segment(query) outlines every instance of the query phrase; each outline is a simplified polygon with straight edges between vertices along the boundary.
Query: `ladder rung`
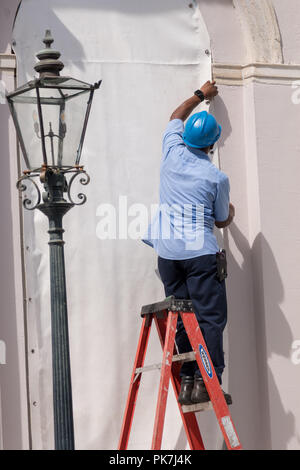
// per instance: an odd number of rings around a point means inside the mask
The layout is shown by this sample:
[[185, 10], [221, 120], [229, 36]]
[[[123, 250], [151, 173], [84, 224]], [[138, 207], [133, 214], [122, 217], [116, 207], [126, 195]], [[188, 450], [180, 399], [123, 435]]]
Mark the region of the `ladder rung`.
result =
[[[173, 357], [172, 362], [183, 361], [181, 362], [186, 362], [195, 360], [195, 354], [192, 350], [191, 352], [175, 355]], [[148, 371], [157, 369], [161, 369], [162, 364], [161, 363], [157, 363], [157, 364], [150, 365], [135, 369], [135, 373], [137, 374]]]
[[182, 405], [181, 408], [183, 413], [193, 412], [197, 412], [206, 411], [214, 408], [213, 407], [211, 400], [207, 402], [194, 404], [188, 405]]

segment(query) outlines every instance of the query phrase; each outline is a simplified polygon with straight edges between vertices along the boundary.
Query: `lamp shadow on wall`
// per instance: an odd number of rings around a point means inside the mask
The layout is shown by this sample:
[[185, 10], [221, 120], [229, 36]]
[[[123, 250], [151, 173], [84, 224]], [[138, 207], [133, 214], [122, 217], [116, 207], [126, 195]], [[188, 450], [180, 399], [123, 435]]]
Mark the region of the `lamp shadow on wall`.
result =
[[[47, 10], [45, 17], [41, 22], [40, 20], [35, 31], [31, 31], [31, 39], [38, 37], [40, 41], [40, 43], [36, 50], [33, 51], [32, 57], [28, 57], [29, 61], [31, 59], [34, 66], [35, 62], [34, 54], [43, 48], [42, 40], [44, 37], [46, 29], [50, 29], [54, 41], [54, 45], [53, 47], [61, 52], [61, 59], [64, 64], [66, 69], [68, 68], [68, 62], [73, 63], [75, 62], [74, 58], [76, 57], [76, 67], [83, 72], [85, 70], [84, 63], [85, 53], [80, 41], [71, 32], [55, 13], [52, 3]], [[26, 8], [25, 2], [22, 2], [19, 7], [15, 20], [13, 32], [16, 31], [22, 31], [24, 27], [24, 18], [26, 21], [26, 13], [24, 13], [23, 8]], [[19, 47], [17, 42], [14, 48], [16, 56], [18, 56]], [[60, 38], [64, 38], [64, 43], [61, 42]], [[27, 32], [27, 38], [29, 38], [30, 36]], [[62, 74], [66, 75], [66, 70]], [[31, 72], [34, 73], [33, 67]], [[21, 23], [19, 27], [19, 22]]]
[[[258, 382], [258, 401], [256, 411], [260, 412], [260, 438], [264, 449], [286, 449], [290, 439], [296, 435], [295, 419], [291, 411], [285, 411], [271, 368], [268, 364], [274, 354], [289, 359], [290, 355], [290, 348], [293, 338], [292, 333], [281, 309], [280, 305], [284, 298], [284, 288], [275, 257], [267, 240], [261, 232], [257, 235], [251, 247], [246, 238], [234, 222], [229, 227], [230, 233], [244, 260], [240, 266], [230, 252], [228, 244], [228, 233], [225, 229], [224, 240], [228, 255], [228, 261], [231, 284], [238, 287], [242, 279], [252, 273], [252, 286], [250, 286], [250, 294], [253, 298], [254, 330], [256, 343], [254, 347], [257, 353], [252, 355], [256, 362], [258, 377], [249, 378], [247, 370], [241, 369], [241, 363], [247, 363], [247, 359], [243, 360], [241, 356], [243, 352], [242, 343], [247, 334], [246, 327], [244, 331], [240, 331], [241, 321], [237, 322], [239, 327], [235, 327], [235, 319], [243, 310], [243, 303], [248, 300], [233, 292], [234, 302], [234, 308], [230, 311], [229, 338], [230, 349], [229, 390], [233, 375], [238, 371], [244, 373], [244, 377], [239, 377], [239, 381], [245, 381], [254, 380], [254, 383]], [[268, 322], [272, 321], [272, 330], [275, 334], [269, 334], [267, 343], [266, 331], [265, 326]], [[247, 398], [240, 395], [238, 399], [242, 404], [241, 409], [247, 406]], [[272, 284], [271, 293], [267, 299], [263, 298], [266, 291], [270, 294], [270, 284], [266, 285], [266, 279]], [[270, 415], [270, 409], [276, 410], [276, 415]], [[230, 340], [238, 337], [242, 338], [240, 342]], [[280, 430], [276, 432], [276, 428]]]

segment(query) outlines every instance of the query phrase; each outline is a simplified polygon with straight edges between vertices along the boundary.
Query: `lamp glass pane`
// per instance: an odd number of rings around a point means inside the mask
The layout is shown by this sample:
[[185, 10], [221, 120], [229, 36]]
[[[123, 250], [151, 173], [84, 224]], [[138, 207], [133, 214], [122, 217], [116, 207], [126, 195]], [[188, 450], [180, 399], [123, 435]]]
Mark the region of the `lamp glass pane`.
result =
[[44, 127], [48, 164], [60, 166], [73, 166], [75, 162], [84, 124], [85, 117], [89, 95], [89, 88], [84, 91], [80, 90], [56, 90], [59, 96], [57, 100], [52, 100], [53, 105], [47, 104], [48, 97], [52, 95], [54, 89], [44, 88], [40, 88], [41, 103]]
[[38, 113], [36, 89], [34, 88], [11, 98], [13, 104], [15, 119], [17, 122], [17, 131], [19, 140], [22, 142], [26, 155], [24, 155], [28, 169], [33, 169], [40, 168], [43, 163], [42, 145], [40, 129], [40, 125]]
[[[28, 90], [21, 94], [12, 97], [16, 118], [23, 143], [29, 162], [27, 165], [30, 169], [36, 169], [41, 167], [43, 163], [42, 140], [42, 125], [44, 129], [44, 138], [47, 160], [47, 164], [51, 166], [73, 166], [76, 160], [77, 152], [79, 146], [82, 133], [90, 90], [91, 86], [73, 79], [66, 79], [62, 82], [62, 76], [55, 79], [41, 81], [41, 85], [52, 85], [39, 87], [40, 100], [42, 115], [42, 122], [40, 122], [37, 103], [37, 91], [35, 88]], [[56, 80], [60, 82], [55, 84], [60, 88], [53, 87]]]

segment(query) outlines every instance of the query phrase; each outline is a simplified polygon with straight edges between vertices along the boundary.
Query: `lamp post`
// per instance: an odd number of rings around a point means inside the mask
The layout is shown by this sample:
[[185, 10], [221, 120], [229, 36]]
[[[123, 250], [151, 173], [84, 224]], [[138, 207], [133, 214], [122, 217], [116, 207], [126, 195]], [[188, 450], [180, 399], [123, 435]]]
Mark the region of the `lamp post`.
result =
[[[73, 181], [78, 176], [81, 184], [86, 185], [89, 181], [89, 177], [80, 163], [80, 159], [90, 111], [94, 92], [100, 86], [101, 80], [93, 85], [68, 77], [59, 76], [64, 65], [59, 59], [61, 53], [51, 48], [53, 39], [48, 29], [43, 40], [46, 47], [37, 54], [39, 61], [34, 68], [40, 75], [6, 96], [16, 130], [26, 167], [17, 184], [20, 191], [26, 190], [28, 182], [32, 183], [37, 195], [37, 200], [34, 204], [27, 196], [23, 201], [23, 206], [30, 210], [37, 208], [48, 217], [49, 226], [51, 308], [53, 391], [55, 450], [74, 450], [74, 436], [68, 324], [63, 232], [63, 216], [75, 205], [82, 205], [86, 200], [86, 196], [81, 193], [78, 194], [79, 203], [73, 200], [70, 192]], [[44, 188], [42, 194], [36, 180], [38, 176]]]

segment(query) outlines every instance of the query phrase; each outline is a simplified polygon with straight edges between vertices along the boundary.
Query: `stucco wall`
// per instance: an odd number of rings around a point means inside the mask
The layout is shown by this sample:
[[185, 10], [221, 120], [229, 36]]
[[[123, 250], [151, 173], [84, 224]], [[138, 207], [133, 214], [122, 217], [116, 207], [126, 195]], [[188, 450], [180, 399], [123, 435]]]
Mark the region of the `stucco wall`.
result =
[[253, 232], [251, 243], [255, 261], [254, 268], [261, 272], [260, 282], [256, 284], [255, 297], [258, 301], [256, 305], [256, 325], [259, 342], [258, 364], [265, 383], [266, 412], [269, 411], [270, 440], [272, 448], [277, 449], [287, 448], [292, 449], [299, 449], [299, 430], [300, 410], [298, 398], [299, 390], [298, 367], [291, 361], [292, 343], [300, 337], [300, 323], [297, 308], [300, 298], [299, 266], [300, 256], [299, 228], [297, 218], [300, 209], [299, 174], [300, 170], [298, 132], [300, 121], [299, 104], [297, 107], [291, 100], [292, 91], [290, 86], [276, 86], [276, 99], [273, 87], [265, 85], [255, 86], [254, 92], [255, 112], [256, 116], [258, 185], [259, 193], [261, 228], [258, 233]]
[[300, 64], [300, 31], [299, 27], [300, 21], [300, 12], [298, 0], [272, 0], [274, 5], [280, 29], [282, 40], [284, 61], [285, 63]]
[[[275, 78], [281, 67], [272, 69], [272, 59], [268, 77], [262, 79], [255, 78], [235, 86], [220, 86], [220, 95], [215, 101], [216, 114], [229, 130], [224, 143], [220, 148], [221, 165], [230, 177], [232, 190], [232, 200], [237, 206], [236, 220], [225, 233], [228, 240], [230, 275], [228, 279], [229, 295], [229, 308], [232, 320], [229, 324], [229, 348], [234, 347], [234, 354], [230, 355], [229, 382], [233, 395], [239, 386], [238, 400], [243, 402], [238, 414], [244, 413], [240, 429], [247, 439], [247, 446], [266, 449], [297, 449], [300, 421], [298, 398], [298, 362], [292, 359], [300, 333], [300, 325], [297, 306], [299, 302], [299, 224], [295, 217], [299, 212], [299, 147], [300, 104], [296, 105], [299, 95], [292, 78]], [[246, 64], [249, 56], [249, 47], [253, 48], [253, 41], [249, 45], [243, 26], [247, 20], [246, 16], [238, 29], [231, 2], [222, 3], [223, 17], [235, 33], [235, 41], [231, 35], [222, 35], [212, 20], [216, 18], [218, 2], [201, 2], [207, 26], [217, 50], [213, 51], [215, 62], [222, 62]], [[297, 25], [300, 12], [299, 2], [291, 0], [284, 2], [273, 0], [280, 33], [283, 59], [284, 64], [299, 64], [299, 33]], [[256, 422], [245, 414], [248, 404], [250, 409], [259, 411]], [[243, 427], [251, 424], [256, 432], [256, 436]], [[252, 49], [252, 56], [257, 58], [260, 47], [258, 43], [257, 51]]]
[[[0, 340], [4, 341], [6, 346], [6, 364], [0, 364], [0, 392], [2, 416], [3, 444], [4, 449], [19, 449], [28, 447], [28, 427], [25, 358], [22, 277], [20, 241], [19, 206], [19, 200], [15, 185], [18, 173], [17, 166], [16, 141], [14, 128], [4, 97], [5, 88], [9, 91], [15, 88], [14, 70], [4, 67], [11, 62], [8, 58], [2, 62], [4, 68], [0, 69], [1, 90], [0, 119], [1, 161], [0, 188], [1, 244], [0, 248], [1, 270], [0, 296], [1, 300], [0, 321]], [[11, 32], [16, 9], [19, 2], [15, 0], [2, 0], [0, 8], [0, 53], [11, 54]]]
[[[199, 5], [203, 16], [210, 36], [212, 49], [213, 62], [232, 63], [239, 64], [244, 62], [246, 55], [246, 46], [242, 32], [239, 19], [234, 9], [232, 0], [198, 0]], [[238, 40], [232, 40], [232, 38], [238, 38]]]

